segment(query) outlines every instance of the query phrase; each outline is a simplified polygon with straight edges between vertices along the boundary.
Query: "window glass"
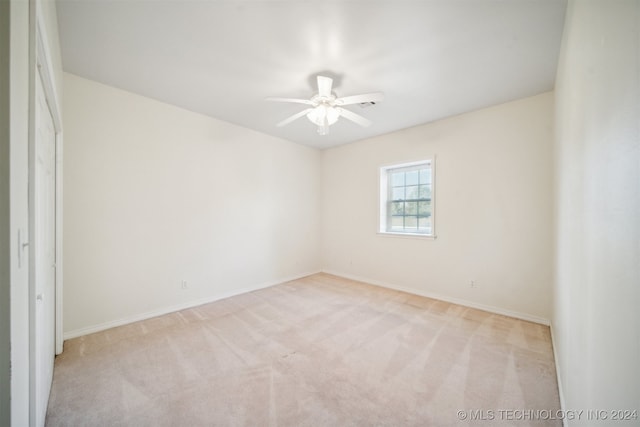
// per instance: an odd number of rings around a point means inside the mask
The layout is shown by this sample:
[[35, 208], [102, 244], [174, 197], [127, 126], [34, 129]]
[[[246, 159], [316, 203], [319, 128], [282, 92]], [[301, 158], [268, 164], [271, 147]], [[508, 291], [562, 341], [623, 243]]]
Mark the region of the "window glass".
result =
[[415, 171], [406, 172], [406, 176], [405, 185], [414, 185], [418, 184], [419, 175], [419, 171], [417, 170], [413, 170]]
[[405, 187], [394, 187], [392, 190], [392, 200], [404, 200], [405, 196]]
[[414, 163], [381, 168], [381, 209], [380, 216], [381, 220], [380, 231], [406, 234], [433, 235], [433, 177], [432, 160]]

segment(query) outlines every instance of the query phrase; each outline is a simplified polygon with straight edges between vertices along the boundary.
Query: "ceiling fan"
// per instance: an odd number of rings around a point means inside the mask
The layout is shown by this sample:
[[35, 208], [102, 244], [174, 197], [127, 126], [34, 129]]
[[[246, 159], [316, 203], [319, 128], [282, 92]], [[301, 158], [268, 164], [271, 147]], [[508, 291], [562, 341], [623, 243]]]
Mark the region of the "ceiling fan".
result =
[[318, 75], [317, 79], [318, 93], [308, 100], [304, 99], [270, 97], [266, 99], [269, 101], [286, 102], [304, 104], [310, 107], [285, 119], [277, 124], [278, 128], [284, 126], [306, 115], [309, 120], [318, 126], [317, 132], [321, 135], [327, 135], [329, 132], [329, 126], [337, 122], [339, 117], [343, 117], [356, 123], [364, 127], [370, 126], [372, 122], [364, 117], [347, 109], [342, 106], [357, 104], [368, 103], [375, 103], [384, 99], [384, 94], [380, 92], [371, 93], [342, 97], [338, 98], [332, 91], [333, 78]]

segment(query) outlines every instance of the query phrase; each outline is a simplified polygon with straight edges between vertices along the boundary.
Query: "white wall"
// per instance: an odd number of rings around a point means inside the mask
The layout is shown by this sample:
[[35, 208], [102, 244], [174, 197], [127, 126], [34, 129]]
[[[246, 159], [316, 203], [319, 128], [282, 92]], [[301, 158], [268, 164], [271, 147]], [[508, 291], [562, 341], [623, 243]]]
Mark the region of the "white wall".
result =
[[[324, 270], [481, 307], [493, 307], [501, 311], [541, 321], [550, 318], [552, 223], [552, 93], [544, 94], [323, 151], [323, 218], [322, 249]], [[435, 217], [437, 240], [389, 237], [377, 235], [379, 186], [378, 173], [380, 166], [422, 159], [436, 155]], [[476, 281], [477, 288], [470, 288], [470, 280]]]
[[[10, 4], [11, 35], [10, 68], [10, 113], [10, 200], [11, 242], [17, 242], [19, 232], [24, 235], [28, 233], [28, 182], [29, 90], [29, 6], [27, 2], [13, 0]], [[11, 414], [12, 425], [29, 425], [29, 285], [27, 250], [22, 251], [23, 261], [19, 266], [17, 245], [13, 244], [11, 254]]]
[[[64, 74], [64, 108], [65, 121], [64, 220], [65, 289], [64, 326], [67, 337], [139, 317], [145, 313], [156, 313], [319, 271], [319, 183], [320, 152], [72, 75]], [[181, 280], [188, 281], [188, 290], [181, 290]]]
[[[636, 0], [592, 0], [588, 1], [569, 1], [556, 86], [556, 159], [557, 193], [556, 197], [557, 247], [554, 295], [553, 331], [561, 376], [561, 384], [566, 408], [603, 410], [618, 409], [640, 410], [640, 64], [640, 3]], [[588, 419], [570, 425], [589, 424]]]
[[[46, 30], [46, 34], [44, 35], [45, 41], [48, 45], [48, 51], [50, 64], [54, 71], [52, 78], [55, 92], [58, 98], [56, 102], [61, 104], [63, 93], [63, 73], [61, 51], [59, 40], [56, 0], [37, 0], [38, 9], [38, 13]], [[58, 112], [62, 109], [58, 107]]]
[[10, 80], [10, 2], [0, 2], [0, 425], [10, 425], [10, 394], [11, 382], [10, 369], [11, 365], [10, 336], [10, 243], [11, 239], [10, 224], [10, 166], [9, 162], [10, 152], [10, 133], [9, 129], [10, 111], [10, 100], [9, 96]]

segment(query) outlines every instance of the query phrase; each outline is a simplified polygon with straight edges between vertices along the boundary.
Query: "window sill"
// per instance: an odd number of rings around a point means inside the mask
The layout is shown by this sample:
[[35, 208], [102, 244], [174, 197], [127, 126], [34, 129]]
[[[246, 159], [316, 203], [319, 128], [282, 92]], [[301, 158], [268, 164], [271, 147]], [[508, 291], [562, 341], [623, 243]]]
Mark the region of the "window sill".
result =
[[438, 237], [435, 235], [431, 235], [412, 233], [390, 232], [377, 231], [377, 235], [384, 237], [398, 238], [417, 239], [430, 240], [434, 240]]

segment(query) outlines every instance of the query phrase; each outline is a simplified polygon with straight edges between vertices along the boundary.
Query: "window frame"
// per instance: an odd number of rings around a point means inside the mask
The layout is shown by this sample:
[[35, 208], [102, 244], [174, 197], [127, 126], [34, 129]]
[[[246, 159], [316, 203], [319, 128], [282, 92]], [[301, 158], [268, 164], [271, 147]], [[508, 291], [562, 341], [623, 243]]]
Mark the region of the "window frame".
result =
[[[379, 218], [377, 234], [384, 236], [426, 239], [436, 239], [435, 226], [435, 192], [436, 183], [435, 164], [435, 156], [431, 156], [420, 160], [384, 165], [379, 168], [379, 205], [378, 210]], [[431, 174], [431, 228], [430, 233], [425, 233], [406, 231], [392, 231], [388, 223], [389, 215], [389, 200], [390, 196], [389, 183], [388, 179], [391, 171], [401, 169], [423, 166], [424, 165], [430, 166]]]

